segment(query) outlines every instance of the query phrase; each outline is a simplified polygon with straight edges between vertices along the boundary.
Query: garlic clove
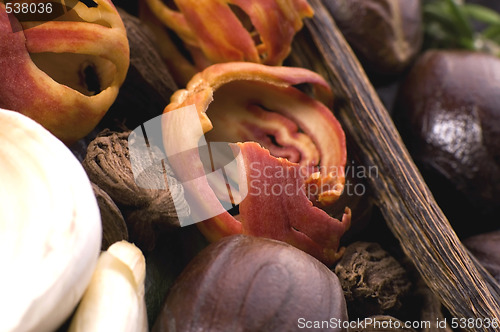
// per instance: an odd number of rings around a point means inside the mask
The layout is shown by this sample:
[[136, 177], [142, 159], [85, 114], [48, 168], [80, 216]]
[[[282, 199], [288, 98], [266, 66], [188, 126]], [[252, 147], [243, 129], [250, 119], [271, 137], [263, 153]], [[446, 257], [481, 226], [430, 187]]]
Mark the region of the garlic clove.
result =
[[65, 145], [40, 125], [20, 113], [0, 109], [0, 262], [2, 269], [0, 276], [0, 311], [2, 315], [0, 322], [0, 331], [50, 331], [56, 329], [71, 313], [80, 299], [91, 278], [98, 257], [101, 240], [101, 225], [98, 207], [88, 177], [79, 162]]
[[109, 331], [134, 332], [148, 330], [147, 317], [144, 295], [145, 267], [145, 260], [141, 251], [134, 245], [126, 241], [120, 241], [110, 246], [108, 250], [102, 253], [99, 259], [94, 274], [71, 323], [69, 332]]

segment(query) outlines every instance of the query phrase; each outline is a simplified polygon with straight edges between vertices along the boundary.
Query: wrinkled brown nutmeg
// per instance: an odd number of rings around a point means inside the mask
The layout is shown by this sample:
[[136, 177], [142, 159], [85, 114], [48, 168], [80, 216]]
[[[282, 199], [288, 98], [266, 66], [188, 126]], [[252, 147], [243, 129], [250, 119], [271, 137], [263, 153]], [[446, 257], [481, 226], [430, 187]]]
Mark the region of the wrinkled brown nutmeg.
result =
[[445, 319], [443, 312], [444, 307], [437, 296], [433, 293], [423, 281], [424, 280], [419, 280], [417, 288], [414, 294], [417, 295], [416, 302], [421, 303], [420, 321], [426, 321], [430, 322], [430, 326], [426, 328], [422, 329], [422, 332], [453, 332], [450, 326], [444, 327], [438, 323], [443, 322]]
[[[104, 130], [89, 144], [83, 165], [90, 179], [106, 192], [120, 208], [125, 218], [128, 228], [130, 240], [134, 242], [142, 249], [148, 251], [153, 249], [158, 235], [158, 230], [164, 230], [179, 227], [178, 213], [189, 214], [189, 208], [184, 202], [182, 186], [172, 186], [168, 189], [145, 189], [137, 185], [132, 169], [128, 144], [129, 132], [113, 132], [109, 130]], [[146, 171], [139, 175], [141, 183], [154, 183], [160, 181], [164, 182], [166, 177], [171, 177], [171, 172], [167, 163], [159, 164], [145, 165]], [[158, 149], [153, 149], [134, 153], [135, 163], [146, 163], [151, 159], [149, 153], [156, 154], [155, 160], [163, 160], [162, 152]], [[173, 177], [168, 183], [175, 183]], [[152, 185], [148, 188], [162, 187]]]
[[[204, 249], [185, 269], [171, 289], [161, 313], [153, 328], [154, 332], [167, 331], [291, 331], [297, 330], [299, 318], [303, 318], [308, 321], [329, 321], [332, 317], [346, 322], [348, 318], [343, 292], [336, 275], [316, 259], [300, 250], [280, 241], [240, 235], [226, 237]], [[328, 331], [346, 331], [339, 328]]]
[[397, 310], [402, 304], [401, 299], [407, 294], [411, 287], [411, 283], [405, 270], [395, 258], [391, 256], [377, 243], [359, 242], [355, 242], [346, 248], [344, 255], [335, 268], [335, 272], [339, 279], [345, 294], [347, 303], [349, 308], [350, 315], [365, 317], [371, 315], [377, 315], [386, 313], [390, 310]]
[[421, 4], [420, 0], [409, 1], [405, 0], [323, 0], [324, 4], [328, 8], [336, 23], [359, 58], [369, 70], [383, 74], [397, 74], [406, 68], [413, 59], [420, 49], [422, 39]]

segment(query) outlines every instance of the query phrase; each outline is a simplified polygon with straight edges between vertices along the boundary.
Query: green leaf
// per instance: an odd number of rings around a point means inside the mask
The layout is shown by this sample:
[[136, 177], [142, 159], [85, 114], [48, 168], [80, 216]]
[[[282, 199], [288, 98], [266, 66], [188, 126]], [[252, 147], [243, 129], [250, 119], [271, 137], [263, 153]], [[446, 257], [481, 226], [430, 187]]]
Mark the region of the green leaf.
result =
[[467, 38], [472, 40], [474, 32], [461, 6], [459, 6], [455, 0], [446, 0], [454, 17], [454, 19], [457, 24], [457, 28], [462, 36], [462, 38]]
[[[462, 48], [472, 50], [481, 51], [497, 55], [499, 48], [497, 47], [500, 43], [500, 14], [483, 6], [472, 4], [464, 4], [460, 1], [456, 0], [424, 0], [423, 4], [424, 40], [424, 47], [429, 48]], [[488, 26], [479, 33], [475, 32], [472, 27], [472, 22], [480, 22], [484, 23]]]
[[496, 24], [498, 25], [492, 25], [487, 28], [481, 32], [481, 35], [484, 37], [482, 38], [494, 40], [498, 42], [500, 41], [500, 24]]
[[480, 5], [472, 4], [465, 4], [461, 7], [466, 16], [470, 19], [472, 19], [489, 24], [500, 24], [500, 14], [495, 11]]

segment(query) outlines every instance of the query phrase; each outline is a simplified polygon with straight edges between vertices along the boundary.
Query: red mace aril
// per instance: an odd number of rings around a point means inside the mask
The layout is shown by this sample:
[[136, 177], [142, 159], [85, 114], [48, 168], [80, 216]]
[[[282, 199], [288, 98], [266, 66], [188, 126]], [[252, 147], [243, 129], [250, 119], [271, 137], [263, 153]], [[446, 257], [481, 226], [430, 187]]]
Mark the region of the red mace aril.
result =
[[[185, 89], [176, 92], [164, 112], [162, 122], [163, 141], [168, 160], [184, 187], [193, 222], [204, 220], [197, 226], [211, 242], [232, 234], [244, 234], [281, 240], [305, 251], [328, 265], [339, 259], [343, 251], [339, 246], [340, 238], [349, 227], [351, 212], [347, 207], [341, 221], [333, 218], [322, 209], [334, 204], [342, 192], [345, 180], [344, 171], [346, 160], [345, 134], [334, 115], [325, 105], [293, 86], [309, 83], [318, 96], [331, 96], [330, 88], [324, 79], [317, 74], [303, 68], [275, 67], [249, 63], [228, 63], [213, 65], [194, 76]], [[215, 147], [225, 143], [216, 142], [241, 142], [230, 144], [234, 156], [232, 161], [220, 157]], [[207, 159], [206, 147], [211, 160], [212, 173], [207, 172], [202, 159]], [[227, 210], [239, 203], [239, 211], [233, 216]], [[233, 169], [224, 166], [231, 164], [238, 165]], [[218, 177], [223, 182], [212, 181]]]
[[[99, 122], [117, 97], [118, 91], [125, 78], [129, 64], [129, 47], [125, 29], [121, 19], [111, 0], [96, 0], [97, 7], [88, 7], [82, 2], [73, 1], [74, 7], [68, 8], [57, 2], [39, 2], [36, 8], [30, 5], [27, 9], [45, 11], [37, 15], [14, 15], [14, 6], [9, 7], [13, 13], [8, 14], [7, 5], [0, 2], [0, 107], [17, 111], [29, 117], [42, 125], [58, 138], [68, 145], [87, 135]], [[38, 19], [30, 22], [30, 17]], [[39, 21], [42, 16], [44, 22]]]
[[[245, 61], [270, 65], [280, 65], [290, 52], [292, 40], [296, 32], [302, 28], [304, 18], [313, 16], [313, 11], [306, 0], [232, 0], [228, 1], [214, 0], [177, 0], [173, 1], [151, 0], [144, 0], [141, 15], [145, 23], [149, 25], [155, 33], [160, 50], [177, 80], [183, 85], [198, 71], [214, 63], [237, 61]], [[166, 31], [165, 26], [176, 34], [182, 41], [191, 58], [192, 62], [186, 59], [177, 49]]]

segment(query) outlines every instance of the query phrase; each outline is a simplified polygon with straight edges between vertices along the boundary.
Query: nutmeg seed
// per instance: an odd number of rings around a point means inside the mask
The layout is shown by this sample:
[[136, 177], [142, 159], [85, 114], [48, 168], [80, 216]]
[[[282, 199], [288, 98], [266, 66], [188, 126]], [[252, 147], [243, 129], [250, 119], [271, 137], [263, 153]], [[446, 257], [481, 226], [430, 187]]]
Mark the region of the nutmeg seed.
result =
[[[309, 255], [283, 242], [241, 235], [227, 237], [205, 248], [186, 268], [171, 289], [161, 313], [152, 331], [297, 331], [299, 317], [309, 321], [320, 321], [335, 318], [346, 321], [348, 317], [343, 293], [336, 275], [320, 262]], [[344, 331], [340, 328], [329, 331]]]

